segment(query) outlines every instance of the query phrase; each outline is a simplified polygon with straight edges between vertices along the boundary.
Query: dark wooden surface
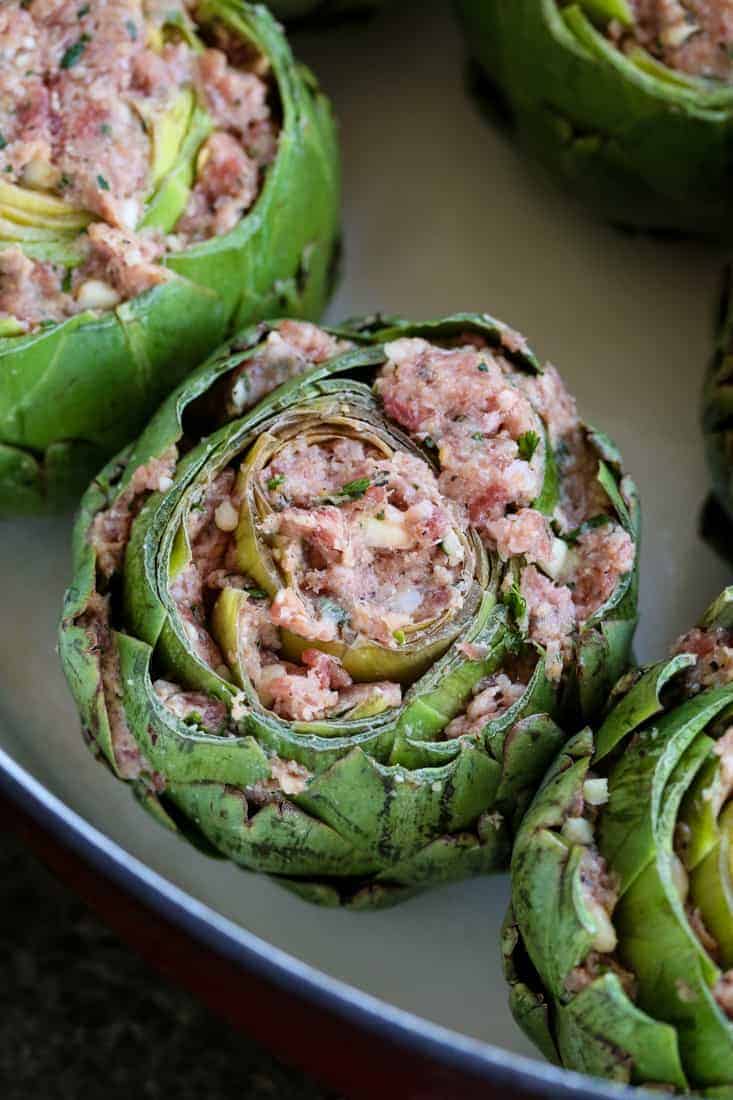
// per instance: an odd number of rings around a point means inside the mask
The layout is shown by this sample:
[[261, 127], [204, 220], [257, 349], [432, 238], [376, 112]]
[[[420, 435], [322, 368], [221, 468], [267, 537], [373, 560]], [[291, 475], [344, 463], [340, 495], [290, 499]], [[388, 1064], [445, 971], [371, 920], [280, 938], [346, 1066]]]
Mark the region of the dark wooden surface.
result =
[[165, 981], [103, 925], [70, 890], [50, 874], [11, 832], [3, 831], [0, 854], [0, 1094], [4, 1100], [171, 1100], [337, 1100], [336, 1094], [318, 1088], [299, 1073], [281, 1065], [253, 1041], [214, 1016], [191, 995]]

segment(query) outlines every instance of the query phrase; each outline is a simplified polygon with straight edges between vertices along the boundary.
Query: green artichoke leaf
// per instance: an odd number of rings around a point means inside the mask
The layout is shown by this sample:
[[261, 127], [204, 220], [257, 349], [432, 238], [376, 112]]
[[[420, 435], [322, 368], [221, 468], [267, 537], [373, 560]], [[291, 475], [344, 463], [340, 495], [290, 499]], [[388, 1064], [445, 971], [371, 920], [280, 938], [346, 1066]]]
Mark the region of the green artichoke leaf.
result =
[[563, 1062], [585, 1073], [625, 1083], [637, 1084], [656, 1083], [687, 1091], [688, 1086], [680, 1059], [675, 1028], [660, 1022], [637, 1008], [624, 991], [617, 976], [608, 972], [595, 980], [570, 1001], [556, 1006], [557, 1041]]
[[728, 232], [730, 204], [727, 181], [733, 107], [733, 88], [723, 82], [678, 73], [638, 50], [625, 51], [604, 34], [611, 18], [630, 26], [629, 5], [622, 0], [583, 0], [569, 5], [556, 0], [518, 0], [510, 5], [472, 0], [457, 0], [469, 48], [504, 99], [519, 142], [567, 189], [607, 220], [644, 229], [693, 233], [716, 238]]
[[602, 819], [600, 831], [600, 849], [619, 877], [622, 895], [654, 857], [655, 847], [654, 833], [667, 787], [674, 770], [686, 751], [714, 717], [730, 702], [733, 688], [727, 687], [704, 693], [685, 702], [639, 733], [635, 752], [625, 752], [612, 769], [610, 776], [610, 798]]
[[598, 763], [611, 753], [630, 733], [664, 710], [660, 696], [668, 683], [681, 672], [695, 663], [694, 655], [680, 654], [671, 659], [659, 662], [642, 671], [634, 684], [610, 712], [597, 733], [594, 763]]

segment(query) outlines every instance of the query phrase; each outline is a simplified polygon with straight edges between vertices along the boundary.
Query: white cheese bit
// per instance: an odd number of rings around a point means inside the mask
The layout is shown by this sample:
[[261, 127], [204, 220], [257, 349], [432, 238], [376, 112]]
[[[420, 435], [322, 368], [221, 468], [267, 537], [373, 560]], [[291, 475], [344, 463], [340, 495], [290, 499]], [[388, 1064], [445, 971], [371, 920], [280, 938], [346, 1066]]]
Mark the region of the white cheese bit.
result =
[[405, 525], [405, 518], [403, 513], [393, 506], [387, 504], [384, 509], [384, 519], [379, 519], [375, 516], [370, 516], [365, 519], [363, 526], [363, 538], [366, 546], [379, 549], [405, 549], [412, 545], [412, 538]]
[[36, 156], [23, 169], [22, 179], [25, 186], [35, 190], [50, 190], [57, 186], [59, 179], [59, 171], [44, 158]]
[[547, 574], [554, 580], [558, 580], [566, 565], [568, 558], [568, 547], [566, 542], [559, 538], [553, 538], [551, 554], [548, 560], [539, 563]]
[[232, 406], [235, 411], [240, 412], [246, 407], [249, 399], [249, 380], [246, 371], [237, 379], [232, 388], [230, 401]]
[[289, 795], [303, 793], [312, 774], [304, 766], [294, 761], [286, 761], [276, 756], [272, 758], [270, 768], [272, 778], [276, 781], [283, 793]]
[[592, 943], [592, 947], [601, 954], [613, 953], [617, 945], [617, 936], [610, 917], [604, 908], [595, 899], [586, 897], [586, 906], [595, 927], [594, 937]]
[[409, 587], [398, 592], [388, 600], [388, 606], [391, 611], [410, 615], [415, 612], [422, 602], [422, 594], [415, 588]]
[[444, 538], [441, 543], [442, 548], [449, 560], [450, 564], [458, 564], [462, 562], [464, 557], [463, 547], [455, 531], [450, 530]]
[[158, 491], [164, 492], [171, 488], [173, 484], [173, 480], [168, 476], [160, 476], [158, 483]]
[[112, 308], [121, 302], [121, 297], [113, 287], [101, 280], [91, 279], [81, 284], [76, 293], [77, 302], [82, 309], [103, 310]]
[[589, 822], [585, 818], [576, 817], [567, 819], [562, 828], [562, 835], [569, 843], [587, 846], [591, 845], [593, 841], [593, 831]]
[[135, 228], [138, 222], [140, 214], [139, 204], [134, 198], [129, 198], [120, 201], [117, 205], [117, 210], [119, 221], [123, 227], [131, 230]]
[[696, 23], [683, 20], [664, 29], [660, 35], [660, 40], [663, 46], [667, 48], [676, 49], [680, 47], [690, 38], [700, 31], [700, 27]]
[[232, 532], [237, 528], [239, 517], [237, 512], [228, 497], [220, 503], [215, 510], [214, 517], [215, 523], [218, 529], [224, 532]]
[[596, 806], [603, 805], [608, 802], [608, 783], [606, 778], [598, 778], [586, 780], [583, 786], [583, 795], [584, 799], [589, 805]]

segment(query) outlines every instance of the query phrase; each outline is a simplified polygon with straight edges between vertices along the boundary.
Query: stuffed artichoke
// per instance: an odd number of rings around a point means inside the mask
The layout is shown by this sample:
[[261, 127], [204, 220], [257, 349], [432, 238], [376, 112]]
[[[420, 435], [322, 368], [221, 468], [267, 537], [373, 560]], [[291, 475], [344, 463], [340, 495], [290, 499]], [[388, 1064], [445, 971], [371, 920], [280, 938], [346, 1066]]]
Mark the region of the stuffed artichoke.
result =
[[583, 426], [555, 368], [541, 367], [519, 334], [484, 315], [463, 314], [425, 324], [376, 317], [327, 331], [301, 321], [265, 323], [246, 330], [189, 377], [160, 409], [141, 438], [107, 466], [85, 494], [75, 536], [75, 578], [66, 598], [60, 634], [60, 655], [89, 740], [121, 778], [130, 780], [156, 816], [248, 868], [268, 872], [315, 901], [361, 907], [387, 904], [422, 886], [506, 865], [510, 831], [565, 737], [561, 726], [592, 715], [626, 665], [635, 624], [638, 511], [635, 490], [609, 440]]
[[568, 743], [553, 764], [519, 831], [512, 860], [512, 910], [506, 923], [504, 945], [512, 1008], [519, 1023], [549, 1058], [572, 1068], [624, 1082], [723, 1097], [733, 1090], [733, 862], [733, 587], [713, 604], [699, 625], [676, 643], [672, 658], [622, 678], [612, 697], [612, 707], [595, 735], [588, 728]]
[[265, 9], [235, 0], [108, 0], [98, 3], [7, 0], [0, 15], [0, 514], [36, 511], [62, 503], [77, 494], [100, 464], [137, 434], [160, 400], [235, 328], [270, 315], [318, 316], [326, 301], [337, 233], [339, 195], [338, 160], [331, 112], [309, 71], [296, 64], [279, 27]]
[[521, 141], [566, 187], [593, 207], [602, 217], [626, 226], [709, 235], [729, 234], [732, 208], [730, 167], [733, 153], [733, 6], [729, 0], [498, 0], [456, 0], [472, 51], [509, 107]]

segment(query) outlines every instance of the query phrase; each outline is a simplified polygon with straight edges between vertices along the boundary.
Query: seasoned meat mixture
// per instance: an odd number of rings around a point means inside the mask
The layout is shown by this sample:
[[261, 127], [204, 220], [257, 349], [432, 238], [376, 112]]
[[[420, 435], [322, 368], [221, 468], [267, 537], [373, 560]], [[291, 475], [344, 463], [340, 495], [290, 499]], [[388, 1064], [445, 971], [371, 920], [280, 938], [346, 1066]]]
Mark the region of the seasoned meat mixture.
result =
[[[598, 463], [580, 426], [575, 405], [554, 368], [548, 367], [537, 378], [518, 371], [505, 357], [479, 345], [475, 337], [461, 347], [441, 348], [420, 339], [400, 339], [387, 346], [388, 360], [375, 384], [387, 414], [436, 455], [440, 468], [438, 486], [445, 495], [465, 507], [469, 521], [478, 529], [487, 547], [504, 559], [519, 557], [524, 562], [518, 592], [526, 607], [531, 637], [546, 649], [549, 675], [559, 677], [563, 658], [577, 629], [608, 599], [621, 577], [633, 568], [635, 549], [630, 535], [610, 518], [610, 503], [596, 478]], [[549, 442], [558, 460], [561, 492], [553, 514], [542, 513], [535, 505], [542, 492], [546, 442], [542, 417], [549, 427]], [[507, 589], [515, 583], [507, 576]]]
[[[0, 8], [0, 319], [13, 318], [24, 330], [89, 309], [108, 309], [166, 280], [165, 253], [231, 230], [257, 199], [264, 170], [276, 155], [278, 128], [270, 109], [271, 89], [266, 63], [234, 45], [227, 56], [228, 42], [207, 43], [197, 36], [194, 1], [172, 0], [163, 4], [132, 0], [5, 0]], [[184, 208], [171, 207], [165, 184], [169, 173], [186, 162], [194, 179]]]
[[670, 68], [691, 75], [729, 83], [733, 78], [733, 0], [629, 0], [635, 21], [631, 30], [614, 21], [610, 26], [609, 35], [625, 50], [639, 44]]

